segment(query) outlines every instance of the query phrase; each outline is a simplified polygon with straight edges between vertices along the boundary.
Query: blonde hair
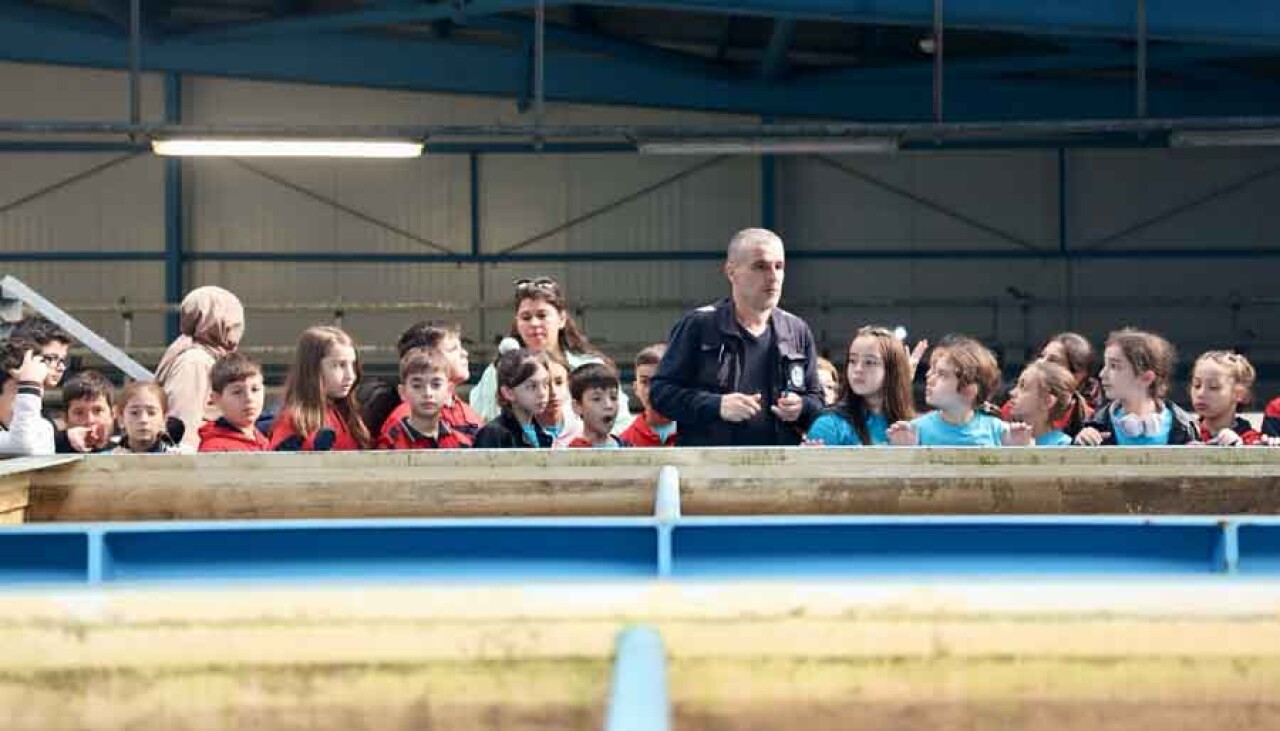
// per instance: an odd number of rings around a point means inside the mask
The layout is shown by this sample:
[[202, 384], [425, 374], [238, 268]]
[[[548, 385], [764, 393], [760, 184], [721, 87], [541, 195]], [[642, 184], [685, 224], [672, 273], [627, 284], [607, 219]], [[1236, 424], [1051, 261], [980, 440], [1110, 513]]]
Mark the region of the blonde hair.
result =
[[1256, 370], [1246, 357], [1235, 352], [1218, 350], [1205, 352], [1197, 358], [1194, 365], [1198, 367], [1201, 362], [1212, 361], [1224, 367], [1230, 374], [1235, 384], [1244, 388], [1244, 395], [1236, 406], [1247, 406], [1253, 402], [1253, 387], [1256, 381]]
[[1076, 378], [1072, 372], [1060, 364], [1044, 361], [1033, 361], [1024, 368], [1022, 376], [1032, 375], [1037, 379], [1039, 387], [1054, 397], [1054, 403], [1050, 408], [1048, 416], [1051, 423], [1059, 421], [1070, 412], [1074, 414], [1071, 422], [1065, 429], [1068, 433], [1082, 429], [1084, 410], [1081, 405], [1083, 398], [1076, 390]]

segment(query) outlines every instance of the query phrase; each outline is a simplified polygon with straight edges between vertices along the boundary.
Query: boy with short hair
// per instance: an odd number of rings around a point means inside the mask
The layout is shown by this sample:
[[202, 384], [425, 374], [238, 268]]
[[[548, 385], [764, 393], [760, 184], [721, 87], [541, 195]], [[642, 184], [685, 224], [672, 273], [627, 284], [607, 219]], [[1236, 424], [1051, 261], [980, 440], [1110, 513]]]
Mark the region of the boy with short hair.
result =
[[58, 325], [40, 315], [33, 315], [22, 320], [16, 324], [9, 339], [35, 345], [36, 356], [49, 368], [43, 383], [45, 389], [54, 388], [59, 384], [67, 369], [69, 349], [73, 341], [71, 335]]
[[67, 430], [59, 430], [56, 434], [56, 452], [61, 453], [93, 453], [111, 450], [115, 447], [114, 390], [114, 386], [103, 374], [95, 370], [85, 370], [70, 376], [63, 385], [62, 392], [66, 413]]
[[408, 411], [406, 415], [387, 423], [378, 441], [378, 449], [441, 449], [470, 447], [472, 443], [471, 436], [452, 428], [444, 417], [444, 411], [449, 404], [455, 402], [452, 383], [453, 363], [442, 353], [430, 348], [411, 348], [401, 360], [399, 393]]
[[1010, 437], [1009, 429], [1001, 420], [983, 412], [983, 405], [999, 387], [1000, 369], [995, 355], [978, 341], [961, 335], [948, 335], [931, 353], [926, 378], [925, 402], [935, 410], [909, 421], [900, 421], [890, 426], [887, 431], [890, 443], [896, 446], [1003, 446]]
[[655, 411], [649, 397], [649, 386], [661, 360], [666, 351], [666, 343], [658, 343], [646, 347], [637, 354], [635, 361], [635, 370], [634, 391], [644, 410], [620, 436], [621, 440], [631, 447], [666, 447], [675, 446], [677, 438], [677, 423]]
[[[468, 380], [470, 376], [468, 354], [462, 344], [460, 325], [438, 321], [423, 321], [413, 325], [402, 334], [397, 343], [397, 348], [402, 361], [411, 350], [422, 349], [435, 352], [442, 356], [448, 365], [448, 377], [451, 384], [449, 401], [441, 408], [440, 419], [451, 431], [464, 436], [468, 447], [484, 423], [480, 416], [462, 399], [457, 398], [454, 389]], [[371, 430], [379, 431], [380, 438], [389, 437], [388, 432], [410, 414], [410, 404], [402, 401], [384, 420], [380, 430], [377, 425], [370, 423]]]
[[210, 372], [211, 400], [222, 414], [217, 420], [205, 422], [199, 429], [200, 442], [199, 452], [269, 451], [270, 440], [257, 429], [256, 424], [264, 405], [265, 389], [261, 365], [241, 352], [232, 352], [216, 361]]
[[49, 369], [37, 354], [38, 345], [11, 340], [0, 344], [0, 454], [31, 456], [53, 455], [55, 451], [53, 424], [41, 416], [43, 388]]
[[616, 448], [628, 445], [611, 433], [619, 410], [619, 400], [620, 380], [616, 371], [609, 365], [599, 362], [583, 364], [570, 374], [569, 384], [573, 410], [582, 420], [582, 435], [569, 442], [567, 446], [574, 448]]

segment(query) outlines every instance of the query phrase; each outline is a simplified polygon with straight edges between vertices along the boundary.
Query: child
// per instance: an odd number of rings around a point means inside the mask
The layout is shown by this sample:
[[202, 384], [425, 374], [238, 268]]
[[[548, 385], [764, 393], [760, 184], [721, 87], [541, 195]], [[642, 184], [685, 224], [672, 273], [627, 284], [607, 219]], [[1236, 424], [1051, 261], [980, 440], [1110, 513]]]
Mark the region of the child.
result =
[[341, 451], [367, 449], [372, 444], [369, 432], [361, 418], [353, 390], [361, 371], [353, 340], [341, 329], [329, 326], [317, 326], [304, 330], [298, 342], [295, 359], [288, 374], [283, 406], [273, 425], [270, 447], [275, 451]]
[[23, 342], [34, 345], [37, 351], [36, 355], [49, 369], [43, 383], [45, 389], [54, 388], [59, 384], [68, 366], [68, 355], [72, 340], [71, 335], [50, 320], [38, 315], [26, 318], [16, 324], [10, 336], [11, 340]]
[[828, 407], [834, 406], [839, 401], [839, 392], [838, 388], [839, 374], [834, 364], [825, 357], [818, 357], [817, 362], [817, 372], [823, 393], [824, 405]]
[[55, 453], [54, 426], [41, 415], [43, 391], [49, 369], [37, 354], [35, 346], [11, 340], [0, 344], [0, 454], [27, 456], [51, 455]]
[[412, 348], [401, 360], [399, 394], [410, 412], [393, 423], [389, 422], [379, 439], [378, 449], [429, 449], [470, 447], [472, 440], [469, 435], [452, 429], [443, 419], [443, 410], [454, 398], [452, 380], [452, 364], [441, 352], [425, 348]]
[[128, 384], [122, 389], [118, 404], [118, 416], [123, 434], [120, 444], [112, 453], [119, 454], [157, 454], [180, 453], [191, 451], [181, 445], [183, 422], [177, 419], [168, 420], [168, 406], [166, 392], [156, 381], [136, 381]]
[[1266, 405], [1264, 413], [1264, 418], [1261, 432], [1266, 436], [1271, 437], [1280, 437], [1280, 398], [1275, 398]]
[[619, 438], [611, 433], [619, 411], [620, 380], [614, 368], [602, 363], [588, 363], [574, 370], [570, 377], [570, 390], [574, 412], [583, 420], [583, 434], [567, 445], [576, 448], [615, 448], [626, 446]]
[[666, 351], [666, 343], [657, 343], [641, 350], [637, 355], [635, 361], [635, 379], [633, 385], [634, 391], [644, 410], [620, 436], [622, 442], [635, 447], [670, 447], [676, 445], [678, 428], [676, 423], [653, 409], [649, 394], [650, 384]]
[[912, 419], [915, 415], [912, 403], [911, 384], [913, 369], [907, 349], [889, 329], [871, 326], [858, 329], [849, 346], [845, 381], [839, 401], [815, 419], [806, 436], [806, 445], [842, 446], [884, 445], [889, 443], [887, 429], [889, 424]]
[[979, 411], [983, 404], [998, 388], [1000, 371], [995, 356], [985, 347], [973, 339], [961, 336], [947, 336], [931, 355], [926, 380], [926, 403], [937, 410], [909, 421], [898, 421], [888, 428], [887, 433], [890, 443], [899, 446], [1002, 446], [1006, 434], [1005, 425], [997, 418]]
[[76, 373], [67, 379], [62, 389], [66, 413], [67, 430], [56, 432], [56, 451], [60, 453], [77, 453], [109, 451], [115, 447], [114, 438], [115, 426], [113, 398], [114, 386], [97, 370], [87, 370]]
[[[415, 324], [406, 330], [400, 337], [397, 344], [398, 356], [402, 362], [410, 350], [424, 348], [439, 353], [449, 366], [449, 378], [451, 385], [449, 401], [441, 408], [440, 419], [451, 431], [466, 437], [469, 443], [484, 423], [468, 403], [455, 396], [456, 387], [467, 382], [470, 376], [468, 353], [462, 345], [460, 328], [457, 324], [434, 321], [424, 321]], [[380, 440], [389, 436], [386, 432], [410, 414], [411, 409], [407, 402], [402, 401], [377, 425], [370, 423], [370, 429], [379, 430]]]
[[582, 434], [582, 419], [570, 408], [566, 408], [572, 401], [569, 385], [569, 375], [566, 363], [559, 358], [548, 354], [548, 377], [549, 389], [547, 407], [536, 417], [537, 421], [552, 438], [554, 447], [564, 447]]
[[478, 448], [530, 448], [551, 447], [553, 440], [537, 422], [536, 415], [544, 411], [549, 399], [548, 376], [548, 360], [545, 354], [518, 347], [499, 356], [495, 369], [498, 386], [498, 397], [501, 408], [499, 416], [484, 426], [476, 436], [474, 446]]
[[[1095, 367], [1095, 357], [1093, 347], [1087, 339], [1075, 332], [1063, 332], [1055, 335], [1046, 342], [1039, 353], [1037, 360], [1057, 364], [1067, 369], [1074, 379], [1075, 390], [1081, 397], [1070, 410], [1054, 423], [1054, 427], [1073, 437], [1104, 399], [1097, 379], [1092, 375]], [[1007, 422], [1015, 421], [1010, 403], [1006, 401], [1001, 411], [1001, 417]]]
[[237, 351], [224, 356], [216, 361], [210, 373], [212, 403], [217, 406], [221, 415], [217, 420], [204, 422], [199, 431], [200, 440], [199, 452], [267, 451], [271, 442], [257, 429], [256, 424], [263, 410], [265, 391], [261, 366], [249, 357]]
[[[1076, 391], [1076, 381], [1071, 372], [1061, 365], [1042, 358], [1027, 365], [1020, 376], [1007, 404], [1013, 423], [1009, 423], [1009, 438], [1005, 444], [1020, 446], [1069, 446], [1072, 442], [1071, 431], [1078, 433], [1081, 427], [1079, 414], [1084, 413], [1083, 397]], [[1058, 427], [1065, 417], [1065, 428]]]
[[1087, 446], [1110, 445], [1130, 446], [1181, 445], [1196, 441], [1198, 433], [1193, 417], [1165, 398], [1174, 369], [1175, 351], [1170, 343], [1158, 335], [1130, 328], [1111, 333], [1106, 342], [1103, 367], [1099, 375], [1104, 390], [1111, 403], [1095, 412], [1075, 439], [1076, 443]]
[[1193, 408], [1199, 418], [1197, 442], [1225, 446], [1255, 445], [1268, 443], [1268, 438], [1253, 428], [1247, 420], [1237, 415], [1238, 408], [1251, 402], [1253, 384], [1256, 378], [1256, 370], [1244, 356], [1228, 351], [1212, 351], [1202, 354], [1196, 361], [1193, 369], [1190, 391]]

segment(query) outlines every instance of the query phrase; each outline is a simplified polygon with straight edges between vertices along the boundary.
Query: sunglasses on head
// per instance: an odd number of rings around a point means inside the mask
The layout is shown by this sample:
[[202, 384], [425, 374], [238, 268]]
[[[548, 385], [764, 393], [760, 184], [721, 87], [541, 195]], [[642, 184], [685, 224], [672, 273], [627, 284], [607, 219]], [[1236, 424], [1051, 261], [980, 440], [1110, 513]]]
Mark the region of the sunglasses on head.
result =
[[534, 291], [544, 292], [553, 295], [557, 295], [559, 291], [557, 282], [553, 279], [549, 277], [539, 277], [531, 279], [527, 278], [516, 279], [513, 283], [517, 292]]

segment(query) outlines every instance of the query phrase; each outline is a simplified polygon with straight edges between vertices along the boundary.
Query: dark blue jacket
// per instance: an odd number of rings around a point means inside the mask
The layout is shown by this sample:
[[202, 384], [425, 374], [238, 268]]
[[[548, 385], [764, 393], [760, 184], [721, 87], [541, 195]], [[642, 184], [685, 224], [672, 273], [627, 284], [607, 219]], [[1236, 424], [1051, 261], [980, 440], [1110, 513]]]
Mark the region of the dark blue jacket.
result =
[[[680, 446], [726, 446], [736, 444], [734, 435], [739, 425], [723, 421], [719, 414], [721, 394], [743, 392], [739, 385], [745, 344], [735, 316], [732, 298], [726, 298], [716, 303], [690, 312], [675, 325], [668, 339], [668, 348], [652, 381], [650, 395], [655, 410], [679, 423]], [[774, 445], [795, 445], [800, 443], [802, 432], [823, 407], [822, 392], [816, 369], [817, 356], [813, 335], [803, 319], [775, 307], [771, 316], [774, 335], [774, 357], [778, 360], [771, 393], [762, 393], [762, 404], [777, 436]], [[804, 404], [800, 418], [793, 424], [778, 420], [769, 409], [786, 389], [802, 396]], [[792, 379], [803, 373], [802, 384]]]

